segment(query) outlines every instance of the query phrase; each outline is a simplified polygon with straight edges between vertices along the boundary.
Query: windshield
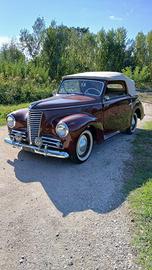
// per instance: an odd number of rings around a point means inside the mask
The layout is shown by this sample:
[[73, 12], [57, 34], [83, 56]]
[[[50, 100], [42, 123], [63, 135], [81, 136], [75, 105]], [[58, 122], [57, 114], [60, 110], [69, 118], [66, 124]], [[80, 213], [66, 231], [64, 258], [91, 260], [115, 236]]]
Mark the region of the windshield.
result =
[[62, 81], [60, 86], [59, 89], [59, 93], [62, 94], [82, 94], [96, 96], [100, 96], [103, 90], [103, 87], [104, 85], [102, 81], [95, 80], [81, 79], [66, 79]]

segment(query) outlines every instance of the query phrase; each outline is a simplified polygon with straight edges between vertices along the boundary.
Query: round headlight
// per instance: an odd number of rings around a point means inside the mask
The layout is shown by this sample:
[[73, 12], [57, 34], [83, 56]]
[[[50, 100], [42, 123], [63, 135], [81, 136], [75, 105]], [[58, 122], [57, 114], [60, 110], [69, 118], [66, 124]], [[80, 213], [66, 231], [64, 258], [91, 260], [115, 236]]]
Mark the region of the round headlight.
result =
[[63, 122], [59, 123], [58, 123], [56, 127], [56, 132], [58, 136], [62, 138], [67, 136], [69, 132], [69, 129], [67, 125]]
[[14, 128], [16, 123], [15, 118], [11, 115], [7, 117], [7, 124], [9, 128]]

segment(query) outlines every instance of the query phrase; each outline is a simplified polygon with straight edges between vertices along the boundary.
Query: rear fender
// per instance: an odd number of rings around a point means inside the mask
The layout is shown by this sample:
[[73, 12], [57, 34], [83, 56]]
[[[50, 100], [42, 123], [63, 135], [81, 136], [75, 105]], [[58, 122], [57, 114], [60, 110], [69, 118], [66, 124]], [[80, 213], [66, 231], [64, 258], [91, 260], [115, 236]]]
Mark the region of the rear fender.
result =
[[144, 109], [142, 104], [140, 100], [137, 100], [137, 101], [134, 106], [134, 112], [136, 112], [138, 118], [141, 120], [144, 118]]

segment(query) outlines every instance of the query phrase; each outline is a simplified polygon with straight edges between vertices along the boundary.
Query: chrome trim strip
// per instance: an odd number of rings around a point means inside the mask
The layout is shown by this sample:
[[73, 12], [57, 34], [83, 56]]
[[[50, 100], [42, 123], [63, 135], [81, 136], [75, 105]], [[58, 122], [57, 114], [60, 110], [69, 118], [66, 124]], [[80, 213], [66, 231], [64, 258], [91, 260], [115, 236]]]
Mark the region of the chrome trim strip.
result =
[[25, 134], [27, 133], [23, 131], [20, 131], [12, 129], [12, 132], [16, 133]]
[[60, 142], [62, 142], [60, 140], [56, 139], [55, 139], [51, 137], [42, 136], [42, 139], [51, 141]]
[[30, 110], [28, 110], [27, 124], [28, 136], [29, 142], [31, 146], [32, 144], [31, 133], [30, 120]]
[[66, 152], [63, 152], [62, 150], [62, 152], [54, 150], [50, 150], [46, 148], [42, 149], [38, 147], [34, 146], [28, 145], [14, 141], [8, 138], [6, 138], [5, 137], [4, 142], [13, 146], [16, 147], [39, 154], [46, 156], [56, 157], [61, 158], [68, 158], [69, 156], [70, 155]]
[[22, 138], [26, 138], [26, 135], [24, 135], [20, 133], [10, 133], [9, 136], [15, 137], [17, 135], [21, 135]]
[[59, 147], [55, 145], [51, 145], [43, 143], [43, 146], [46, 147], [46, 145], [49, 149], [49, 147], [52, 148], [59, 149]]
[[23, 141], [26, 141], [27, 136], [26, 138], [26, 133], [21, 131], [16, 130], [12, 130], [10, 134], [9, 135], [12, 140], [16, 135], [21, 135]]
[[41, 128], [42, 117], [43, 113], [41, 113], [41, 115], [39, 123], [38, 136], [39, 138], [40, 134]]
[[46, 144], [51, 145], [51, 144], [55, 145], [59, 144], [57, 142], [44, 140], [42, 138], [43, 143]]

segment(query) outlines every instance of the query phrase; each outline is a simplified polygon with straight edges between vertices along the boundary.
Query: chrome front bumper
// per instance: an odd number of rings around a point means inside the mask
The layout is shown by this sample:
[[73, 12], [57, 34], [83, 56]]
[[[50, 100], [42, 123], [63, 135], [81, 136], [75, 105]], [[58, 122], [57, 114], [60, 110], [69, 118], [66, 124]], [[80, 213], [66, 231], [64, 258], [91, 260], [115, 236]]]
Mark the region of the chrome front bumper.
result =
[[20, 148], [24, 150], [32, 152], [46, 156], [61, 158], [68, 158], [69, 156], [70, 155], [66, 152], [61, 151], [63, 152], [61, 152], [56, 150], [52, 150], [45, 148], [40, 148], [36, 146], [24, 144], [25, 143], [20, 143], [10, 139], [11, 138], [6, 138], [4, 139], [5, 143], [12, 145], [12, 146]]

